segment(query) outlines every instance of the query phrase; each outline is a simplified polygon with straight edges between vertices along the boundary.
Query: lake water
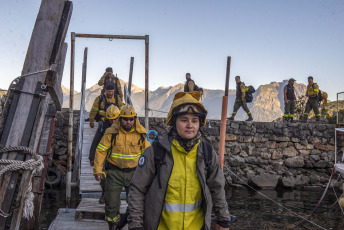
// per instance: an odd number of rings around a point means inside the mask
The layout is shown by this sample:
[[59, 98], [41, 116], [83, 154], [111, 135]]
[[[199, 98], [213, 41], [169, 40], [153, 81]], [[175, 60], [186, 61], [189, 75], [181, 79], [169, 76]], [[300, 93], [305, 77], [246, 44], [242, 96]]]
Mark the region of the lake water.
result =
[[[237, 222], [229, 228], [232, 230], [245, 229], [252, 229], [256, 230], [263, 229], [306, 229], [322, 229], [307, 222], [300, 224], [302, 219], [296, 215], [307, 217], [311, 213], [321, 197], [323, 190], [315, 192], [311, 191], [283, 190], [258, 190], [263, 194], [278, 203], [286, 207], [291, 211], [285, 209], [264, 197], [257, 192], [250, 189], [242, 188], [232, 188], [227, 191], [227, 197], [230, 213], [237, 217]], [[333, 190], [329, 190], [324, 199], [309, 220], [326, 229], [344, 230], [344, 216], [336, 200]], [[44, 195], [40, 225], [41, 230], [47, 229], [55, 217], [59, 208], [65, 208], [65, 192], [64, 188], [57, 188], [55, 189], [47, 189]], [[77, 190], [73, 190], [72, 195], [75, 199], [72, 200], [72, 208], [76, 208], [79, 201]], [[340, 196], [339, 191], [336, 195]], [[297, 213], [293, 215], [292, 211]]]

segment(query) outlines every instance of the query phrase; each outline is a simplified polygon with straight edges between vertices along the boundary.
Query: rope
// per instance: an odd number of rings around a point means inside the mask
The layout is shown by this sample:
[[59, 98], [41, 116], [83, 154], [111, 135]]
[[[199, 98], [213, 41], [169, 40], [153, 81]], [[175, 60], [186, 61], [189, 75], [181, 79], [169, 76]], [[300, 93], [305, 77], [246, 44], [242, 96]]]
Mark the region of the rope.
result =
[[[334, 204], [338, 203], [339, 204], [338, 200], [339, 202], [339, 199], [333, 186], [332, 184], [331, 186], [332, 188], [336, 197], [336, 202]], [[339, 205], [340, 208], [343, 214], [344, 214], [343, 208]]]
[[[326, 194], [331, 183], [332, 177], [333, 177], [335, 168], [333, 168], [332, 171], [329, 181], [322, 195], [317, 204], [311, 213], [306, 219], [309, 220], [311, 218], [315, 211], [318, 207], [324, 198]], [[305, 221], [304, 219], [303, 221], [302, 221], [297, 225], [302, 225]]]
[[315, 223], [300, 215], [288, 208], [287, 208], [281, 204], [278, 203], [267, 196], [259, 191], [255, 189], [251, 186], [248, 184], [232, 171], [225, 165], [224, 164], [224, 169], [225, 169], [235, 176], [235, 177], [248, 187], [250, 188], [265, 198], [269, 200], [277, 205], [282, 208], [285, 209], [293, 214], [298, 217], [318, 227], [318, 228], [326, 230], [327, 229]]
[[[44, 166], [43, 161], [43, 156], [37, 155], [34, 151], [27, 147], [21, 146], [16, 147], [12, 147], [4, 148], [0, 149], [0, 153], [12, 152], [16, 152], [20, 151], [31, 154], [32, 158], [26, 161], [11, 160], [5, 159], [0, 159], [0, 177], [4, 174], [9, 171], [16, 171], [20, 169], [25, 170], [31, 171], [29, 178], [29, 182], [28, 187], [26, 191], [22, 191], [22, 199], [24, 199], [23, 218], [28, 219], [33, 216], [34, 206], [33, 202], [34, 196], [32, 192], [32, 177], [38, 172], [42, 170]], [[7, 217], [11, 214], [4, 213], [0, 208], [0, 216]]]

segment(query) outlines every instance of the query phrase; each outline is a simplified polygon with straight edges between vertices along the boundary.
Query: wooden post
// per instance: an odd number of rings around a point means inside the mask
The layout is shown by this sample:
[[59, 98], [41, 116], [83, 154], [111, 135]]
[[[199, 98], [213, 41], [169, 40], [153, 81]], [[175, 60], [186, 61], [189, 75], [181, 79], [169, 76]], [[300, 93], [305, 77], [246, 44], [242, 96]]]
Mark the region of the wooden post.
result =
[[229, 55], [227, 58], [226, 81], [225, 84], [225, 96], [223, 97], [222, 104], [221, 123], [220, 129], [220, 133], [219, 152], [219, 156], [221, 168], [223, 169], [224, 161], [225, 144], [226, 126], [227, 113], [228, 97], [228, 91], [230, 72], [230, 68], [231, 58]]
[[145, 38], [145, 128], [148, 133], [149, 127], [149, 35], [146, 35]]
[[[56, 39], [64, 7], [66, 0], [55, 0], [57, 1], [42, 0], [33, 31], [22, 71], [22, 75], [51, 68], [49, 62]], [[2, 136], [2, 139], [6, 137], [5, 147], [22, 145], [36, 150], [41, 132], [44, 118], [47, 106], [47, 101], [50, 100], [50, 96], [40, 98], [31, 94], [20, 93], [12, 124], [7, 137]], [[1, 196], [0, 199], [1, 208], [4, 212], [8, 213], [12, 204], [17, 183], [18, 176], [17, 172], [5, 174], [0, 191]], [[46, 73], [40, 73], [25, 77], [22, 88], [23, 91], [39, 94], [43, 94], [41, 86], [45, 81]], [[15, 209], [13, 213], [12, 220], [11, 229], [19, 229], [22, 212], [20, 209]], [[2, 159], [11, 159], [24, 160], [25, 156], [21, 154], [13, 153], [2, 155]], [[25, 185], [28, 180], [29, 173], [25, 172], [22, 177], [21, 184], [18, 194], [21, 194], [21, 191], [26, 189]], [[7, 219], [0, 216], [0, 229], [5, 229]]]

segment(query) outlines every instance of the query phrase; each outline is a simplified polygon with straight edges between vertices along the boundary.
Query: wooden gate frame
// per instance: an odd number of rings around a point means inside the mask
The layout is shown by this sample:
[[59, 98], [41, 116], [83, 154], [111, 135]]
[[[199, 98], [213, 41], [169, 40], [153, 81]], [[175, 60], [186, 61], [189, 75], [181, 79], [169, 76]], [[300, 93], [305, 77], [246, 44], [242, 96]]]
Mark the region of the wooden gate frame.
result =
[[67, 205], [70, 204], [71, 192], [71, 179], [72, 175], [71, 171], [72, 165], [72, 157], [73, 129], [73, 115], [74, 93], [74, 80], [75, 58], [75, 41], [77, 37], [84, 38], [94, 38], [117, 39], [144, 40], [145, 42], [145, 127], [148, 132], [149, 128], [149, 110], [148, 103], [149, 81], [149, 35], [142, 36], [122, 35], [114, 35], [92, 34], [83, 34], [79, 33], [71, 32], [71, 56], [70, 79], [70, 87], [69, 110], [69, 117], [68, 148], [68, 165], [66, 183], [67, 181], [66, 191]]

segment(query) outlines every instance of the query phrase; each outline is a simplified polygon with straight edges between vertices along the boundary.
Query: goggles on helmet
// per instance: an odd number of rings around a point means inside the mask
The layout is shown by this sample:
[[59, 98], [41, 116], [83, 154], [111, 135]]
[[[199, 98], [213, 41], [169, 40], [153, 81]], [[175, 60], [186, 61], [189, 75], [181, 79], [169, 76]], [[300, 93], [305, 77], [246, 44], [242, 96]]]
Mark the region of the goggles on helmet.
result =
[[203, 109], [199, 106], [195, 104], [183, 104], [174, 109], [173, 115], [183, 114], [188, 113], [192, 113], [198, 116], [205, 117], [206, 115]]

